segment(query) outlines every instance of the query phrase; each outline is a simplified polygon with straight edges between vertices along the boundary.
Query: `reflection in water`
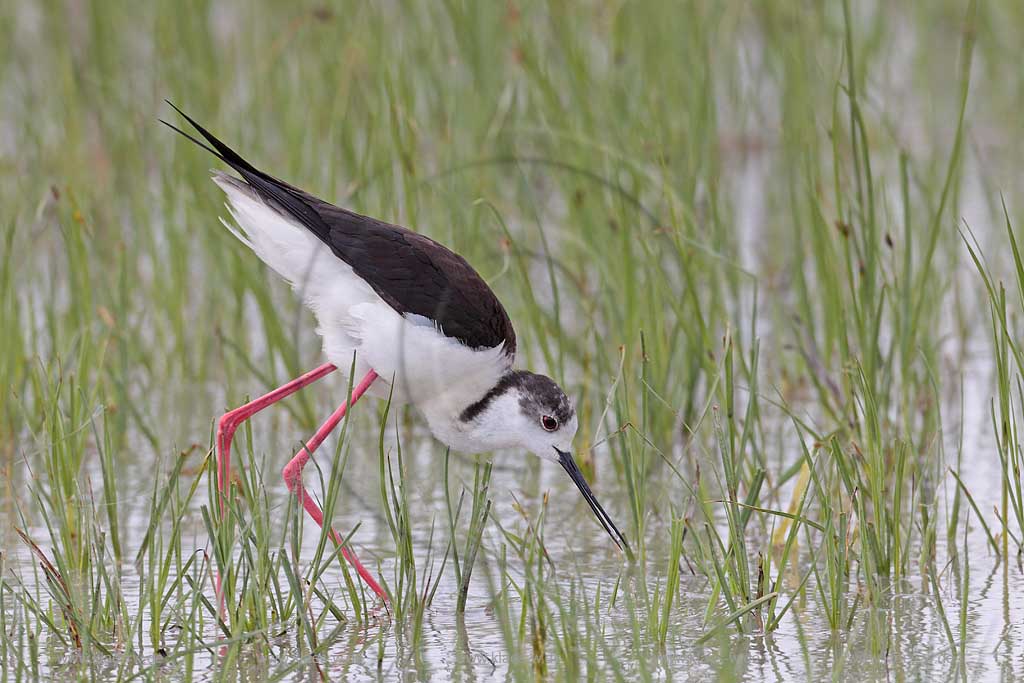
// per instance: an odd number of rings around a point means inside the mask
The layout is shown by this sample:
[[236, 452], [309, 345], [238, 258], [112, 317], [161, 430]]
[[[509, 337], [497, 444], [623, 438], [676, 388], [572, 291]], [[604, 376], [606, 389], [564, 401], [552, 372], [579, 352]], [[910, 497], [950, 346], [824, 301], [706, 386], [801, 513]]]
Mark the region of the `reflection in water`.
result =
[[[544, 540], [553, 566], [543, 584], [552, 627], [566, 637], [567, 628], [604, 633], [601, 647], [577, 654], [582, 672], [594, 666], [627, 678], [685, 672], [691, 678], [782, 681], [834, 677], [845, 679], [941, 680], [957, 674], [957, 661], [942, 620], [936, 615], [934, 590], [927, 576], [911, 577], [886, 587], [884, 603], [870, 606], [857, 586], [850, 587], [849, 628], [831, 632], [819, 603], [821, 595], [813, 577], [776, 632], [741, 634], [725, 628], [704, 643], [697, 642], [704, 632], [709, 586], [706, 580], [684, 570], [664, 649], [653, 639], [645, 606], [644, 589], [633, 572], [623, 572], [623, 564], [568, 482], [553, 466], [523, 461], [534, 471], [495, 466], [493, 477], [494, 510], [503, 527], [523, 532], [520, 514], [513, 508], [511, 491], [533, 515], [541, 509], [540, 491], [551, 490]], [[530, 638], [520, 639], [517, 628], [530, 632], [529, 618], [521, 622], [523, 568], [508, 554], [503, 574], [499, 550], [503, 540], [492, 523], [485, 537], [482, 564], [473, 580], [465, 618], [454, 618], [457, 595], [453, 581], [443, 581], [425, 617], [417, 648], [407, 625], [398, 624], [382, 612], [365, 624], [341, 624], [327, 649], [315, 659], [296, 644], [293, 628], [278, 625], [247, 648], [237, 667], [252, 679], [288, 669], [316, 678], [321, 670], [331, 679], [421, 680], [441, 676], [456, 681], [482, 681], [531, 674]], [[1020, 566], [995, 564], [984, 540], [969, 534], [970, 566], [958, 555], [939, 568], [938, 586], [950, 628], [958, 630], [960, 586], [969, 579], [970, 591], [966, 611], [966, 669], [969, 680], [1021, 675], [1024, 582]], [[407, 455], [414, 504], [420, 512], [413, 539], [420, 558], [426, 555], [432, 515], [436, 522], [445, 516], [443, 487], [433, 474], [440, 448], [431, 444]], [[336, 519], [341, 529], [360, 523], [356, 547], [381, 562], [384, 578], [391, 579], [394, 562], [382, 554], [389, 543], [372, 497], [352, 491], [342, 499]], [[650, 524], [647, 562], [656, 577], [668, 550], [657, 541], [666, 533], [662, 524]], [[346, 481], [373, 476], [373, 455], [356, 446]], [[51, 671], [75, 671], [75, 662], [52, 638], [47, 641]], [[452, 457], [453, 481], [472, 481], [473, 459]], [[28, 556], [16, 546], [5, 562], [23, 577], [31, 570]], [[323, 581], [343, 600], [344, 584], [336, 564]], [[213, 673], [218, 659], [210, 652], [198, 652], [193, 667]], [[552, 648], [546, 653], [550, 668], [565, 671], [563, 655]], [[137, 582], [125, 567], [125, 599], [134, 599]], [[317, 540], [307, 532], [302, 557], [313, 557]], [[171, 677], [184, 673], [181, 662], [169, 662], [161, 671]], [[189, 531], [198, 548], [205, 542], [199, 525]], [[128, 528], [137, 543], [144, 529], [138, 520]], [[512, 616], [511, 624], [503, 624], [498, 612], [506, 608]], [[576, 615], [573, 624], [560, 622], [562, 612]], [[623, 505], [624, 498], [609, 496], [609, 506]], [[537, 483], [531, 492], [521, 489], [524, 480]], [[283, 506], [284, 488], [271, 493]], [[959, 647], [961, 634], [951, 634]]]

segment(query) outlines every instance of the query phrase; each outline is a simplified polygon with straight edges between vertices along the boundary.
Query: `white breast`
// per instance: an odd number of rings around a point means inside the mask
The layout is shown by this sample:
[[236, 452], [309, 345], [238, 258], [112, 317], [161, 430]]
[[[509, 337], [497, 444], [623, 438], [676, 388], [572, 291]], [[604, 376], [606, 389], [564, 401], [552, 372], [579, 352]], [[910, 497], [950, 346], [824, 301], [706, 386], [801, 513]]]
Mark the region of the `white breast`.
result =
[[378, 296], [374, 290], [310, 231], [266, 205], [245, 183], [223, 173], [216, 173], [212, 179], [225, 191], [230, 202], [228, 207], [240, 230], [224, 222], [228, 229], [263, 261], [292, 285], [316, 316], [328, 360], [346, 371], [355, 352], [357, 379], [372, 367], [383, 379], [371, 388], [371, 395], [386, 397], [393, 381], [393, 402], [411, 402], [421, 409], [438, 437], [440, 429], [450, 429], [450, 422], [470, 404], [482, 397], [511, 365], [501, 346], [492, 349], [472, 350], [439, 332], [430, 320], [421, 316], [402, 316]]
[[510, 367], [510, 360], [501, 346], [489, 349], [473, 350], [444, 335], [429, 321], [418, 316], [402, 316], [382, 301], [354, 305], [348, 310], [352, 320], [347, 329], [349, 335], [359, 340], [358, 355], [386, 379], [394, 378], [395, 395], [420, 407], [435, 430], [439, 421], [451, 419], [485, 394]]

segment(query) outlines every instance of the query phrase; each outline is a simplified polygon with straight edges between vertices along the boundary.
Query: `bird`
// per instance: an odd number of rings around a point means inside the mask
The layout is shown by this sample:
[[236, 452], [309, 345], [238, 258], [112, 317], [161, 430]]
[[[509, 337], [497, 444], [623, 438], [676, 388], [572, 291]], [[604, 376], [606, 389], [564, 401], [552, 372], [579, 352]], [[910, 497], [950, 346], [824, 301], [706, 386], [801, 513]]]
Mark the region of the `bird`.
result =
[[[216, 433], [216, 476], [221, 515], [230, 494], [230, 451], [235, 430], [255, 414], [341, 368], [354, 368], [352, 392], [285, 466], [282, 473], [286, 486], [317, 524], [323, 527], [323, 512], [302, 484], [302, 468], [351, 408], [363, 395], [391, 401], [393, 405], [410, 404], [421, 414], [434, 437], [451, 450], [467, 454], [520, 449], [560, 465], [565, 470], [600, 523], [620, 551], [630, 552], [628, 543], [596, 497], [571, 453], [579, 421], [572, 402], [554, 379], [514, 367], [517, 339], [511, 319], [493, 290], [465, 258], [421, 233], [341, 208], [259, 170], [170, 101], [166, 103], [192, 127], [199, 137], [165, 120], [159, 121], [216, 157], [238, 175], [214, 169], [212, 179], [225, 194], [231, 219], [220, 222], [244, 245], [297, 291], [314, 315], [327, 362], [218, 418]], [[350, 548], [343, 545], [341, 552], [370, 589], [387, 604], [388, 596]], [[342, 546], [342, 537], [332, 527], [331, 540]]]

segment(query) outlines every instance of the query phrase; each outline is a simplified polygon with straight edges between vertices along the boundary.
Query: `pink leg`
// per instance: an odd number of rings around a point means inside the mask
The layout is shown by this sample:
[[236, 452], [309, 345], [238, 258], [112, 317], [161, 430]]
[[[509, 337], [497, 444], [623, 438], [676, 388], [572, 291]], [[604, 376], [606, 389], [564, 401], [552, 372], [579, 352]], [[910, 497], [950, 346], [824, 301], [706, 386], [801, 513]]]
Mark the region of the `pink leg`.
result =
[[219, 419], [216, 439], [217, 453], [217, 480], [220, 497], [220, 509], [222, 517], [225, 512], [225, 501], [230, 488], [230, 450], [233, 436], [238, 426], [258, 412], [324, 377], [337, 369], [335, 365], [328, 363], [314, 369], [287, 383], [265, 395], [226, 413]]
[[[303, 486], [301, 478], [302, 470], [314, 452], [344, 417], [349, 407], [357, 402], [379, 375], [371, 369], [354, 389], [350, 399], [335, 410], [309, 441], [284, 468], [283, 476], [288, 489], [298, 497], [306, 511], [319, 526], [323, 527], [323, 515], [321, 510]], [[387, 601], [387, 596], [371, 574], [360, 562], [354, 553], [344, 547], [341, 552], [345, 559], [353, 565], [364, 582], [382, 599]], [[339, 533], [332, 528], [331, 537], [335, 543], [341, 544], [343, 540]]]

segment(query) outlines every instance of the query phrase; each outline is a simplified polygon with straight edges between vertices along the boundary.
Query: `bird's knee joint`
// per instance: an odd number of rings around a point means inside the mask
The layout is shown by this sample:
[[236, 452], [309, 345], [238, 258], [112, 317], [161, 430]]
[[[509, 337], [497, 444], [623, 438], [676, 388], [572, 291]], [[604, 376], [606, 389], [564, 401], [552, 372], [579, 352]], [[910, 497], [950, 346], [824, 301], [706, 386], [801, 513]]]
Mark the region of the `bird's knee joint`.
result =
[[217, 432], [219, 437], [231, 437], [238, 426], [231, 412], [228, 412], [221, 416], [218, 421], [218, 428]]
[[296, 492], [297, 484], [301, 477], [301, 470], [293, 465], [293, 463], [287, 463], [282, 471], [282, 476], [289, 491]]

